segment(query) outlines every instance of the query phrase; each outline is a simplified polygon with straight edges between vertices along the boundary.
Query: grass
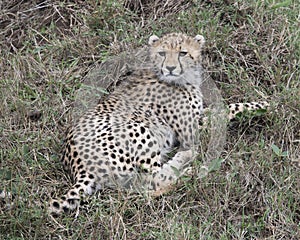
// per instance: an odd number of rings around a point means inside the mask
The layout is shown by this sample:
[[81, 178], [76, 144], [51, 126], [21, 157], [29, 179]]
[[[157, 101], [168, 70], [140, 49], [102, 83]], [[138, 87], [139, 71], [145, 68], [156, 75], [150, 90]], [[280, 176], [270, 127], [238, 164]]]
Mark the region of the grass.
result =
[[[272, 0], [262, 1], [171, 1], [167, 4], [163, 1], [105, 1], [55, 1], [34, 2], [4, 1], [0, 9], [0, 77], [0, 181], [0, 187], [28, 199], [28, 201], [19, 200], [17, 206], [7, 211], [3, 205], [0, 209], [0, 239], [300, 239], [300, 204], [299, 145], [300, 135], [299, 116], [300, 74], [299, 63], [300, 55], [299, 8], [297, 2]], [[71, 119], [76, 91], [91, 68], [102, 61], [129, 48], [134, 48], [144, 45], [152, 33], [159, 35], [174, 31], [181, 31], [192, 35], [203, 34], [207, 40], [204, 56], [204, 64], [219, 87], [226, 102], [247, 101], [266, 99], [272, 104], [272, 112], [263, 117], [253, 117], [230, 123], [226, 145], [222, 154], [224, 161], [219, 169], [200, 180], [197, 176], [200, 170], [195, 162], [195, 176], [182, 180], [174, 192], [156, 199], [117, 191], [107, 191], [92, 199], [86, 211], [82, 210], [75, 221], [73, 214], [54, 219], [49, 217], [41, 207], [32, 203], [40, 202], [45, 203], [52, 196], [61, 194], [72, 182], [63, 170], [59, 160], [65, 131]]]

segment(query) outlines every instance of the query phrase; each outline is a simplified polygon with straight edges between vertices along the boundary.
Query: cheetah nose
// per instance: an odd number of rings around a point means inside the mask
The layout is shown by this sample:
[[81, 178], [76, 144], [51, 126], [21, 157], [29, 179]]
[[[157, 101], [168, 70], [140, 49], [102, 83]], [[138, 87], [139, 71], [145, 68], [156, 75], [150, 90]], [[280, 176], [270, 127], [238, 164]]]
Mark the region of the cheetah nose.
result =
[[170, 73], [172, 73], [172, 71], [177, 67], [173, 66], [166, 66], [167, 70], [169, 70]]

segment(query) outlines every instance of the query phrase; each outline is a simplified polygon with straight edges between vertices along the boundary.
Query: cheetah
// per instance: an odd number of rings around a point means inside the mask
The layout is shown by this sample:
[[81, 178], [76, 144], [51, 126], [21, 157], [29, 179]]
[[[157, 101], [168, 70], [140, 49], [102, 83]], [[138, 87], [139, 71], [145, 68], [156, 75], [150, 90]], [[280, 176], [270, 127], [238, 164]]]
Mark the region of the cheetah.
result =
[[[198, 133], [203, 115], [203, 97], [201, 91], [202, 72], [201, 61], [201, 52], [205, 41], [202, 35], [191, 37], [181, 33], [171, 33], [160, 38], [154, 35], [149, 38], [149, 56], [152, 62], [151, 67], [147, 67], [136, 70], [129, 74], [123, 82], [109, 95], [101, 98], [97, 106], [84, 114], [73, 126], [68, 132], [62, 160], [65, 169], [69, 171], [75, 182], [69, 191], [59, 199], [50, 200], [49, 213], [58, 214], [76, 209], [82, 196], [91, 194], [106, 187], [113, 188], [122, 188], [146, 191], [155, 196], [160, 195], [170, 190], [194, 159], [197, 154], [199, 142]], [[266, 108], [268, 104], [251, 103], [247, 105], [237, 104], [230, 105], [229, 119], [233, 118], [235, 113], [247, 109], [257, 109]], [[176, 152], [173, 157], [169, 157], [169, 153], [176, 148]]]
[[[151, 66], [146, 65], [126, 75], [126, 79], [109, 95], [101, 98], [97, 106], [84, 114], [71, 128], [67, 135], [62, 161], [65, 169], [69, 171], [75, 183], [67, 193], [59, 199], [52, 199], [49, 204], [49, 213], [55, 215], [70, 211], [78, 208], [81, 197], [85, 195], [89, 195], [103, 188], [123, 188], [148, 192], [155, 197], [171, 190], [179, 177], [183, 175], [198, 154], [199, 136], [199, 131], [203, 126], [203, 122], [206, 118], [201, 87], [204, 80], [201, 62], [201, 51], [205, 42], [204, 37], [200, 35], [193, 37], [180, 33], [172, 33], [160, 38], [154, 35], [149, 38], [149, 56], [151, 60]], [[246, 110], [266, 109], [269, 105], [265, 102], [229, 104], [228, 120], [233, 119], [237, 114]], [[0, 198], [8, 198], [10, 193], [0, 190]], [[176, 148], [176, 154], [171, 158], [169, 153], [174, 152]]]

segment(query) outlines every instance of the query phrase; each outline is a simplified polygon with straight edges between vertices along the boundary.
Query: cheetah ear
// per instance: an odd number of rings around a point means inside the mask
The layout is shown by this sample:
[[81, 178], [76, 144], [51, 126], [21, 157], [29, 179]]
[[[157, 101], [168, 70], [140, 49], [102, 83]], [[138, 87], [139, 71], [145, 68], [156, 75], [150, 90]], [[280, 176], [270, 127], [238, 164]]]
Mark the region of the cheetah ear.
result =
[[159, 38], [159, 37], [155, 35], [151, 35], [153, 36], [150, 36], [148, 43], [150, 46], [151, 46], [160, 39]]
[[205, 40], [203, 36], [201, 35], [196, 35], [194, 38], [194, 39], [198, 44], [199, 42], [200, 47], [203, 47], [204, 43], [205, 45]]

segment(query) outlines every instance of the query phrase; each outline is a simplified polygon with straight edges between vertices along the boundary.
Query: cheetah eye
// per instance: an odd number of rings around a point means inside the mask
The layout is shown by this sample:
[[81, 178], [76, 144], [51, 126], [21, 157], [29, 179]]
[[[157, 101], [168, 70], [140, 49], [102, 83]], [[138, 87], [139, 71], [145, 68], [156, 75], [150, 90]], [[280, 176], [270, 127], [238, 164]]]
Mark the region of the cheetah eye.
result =
[[187, 52], [185, 51], [181, 51], [180, 53], [179, 51], [179, 56], [182, 57], [186, 56], [187, 54]]
[[165, 56], [167, 54], [163, 51], [161, 51], [157, 53], [161, 56]]

